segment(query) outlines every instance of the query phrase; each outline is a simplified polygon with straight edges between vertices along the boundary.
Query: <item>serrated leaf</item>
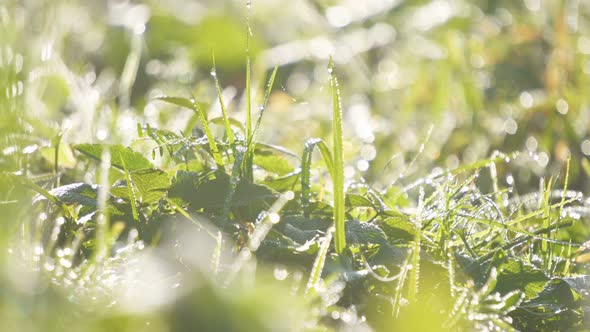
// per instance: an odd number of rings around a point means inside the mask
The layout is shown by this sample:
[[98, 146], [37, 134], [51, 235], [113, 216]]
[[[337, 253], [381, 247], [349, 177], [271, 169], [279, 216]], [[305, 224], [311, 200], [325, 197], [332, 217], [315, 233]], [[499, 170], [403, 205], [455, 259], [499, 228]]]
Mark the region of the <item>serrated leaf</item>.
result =
[[282, 192], [287, 190], [291, 190], [300, 183], [298, 180], [300, 175], [300, 171], [295, 171], [282, 177], [272, 179], [268, 179], [262, 182], [261, 183], [278, 192]]
[[516, 259], [511, 259], [498, 267], [498, 276], [496, 286], [494, 290], [502, 294], [505, 294], [514, 290], [523, 290], [527, 298], [531, 298], [542, 292], [549, 279], [542, 271], [530, 265]]
[[[170, 179], [166, 172], [155, 169], [143, 169], [135, 171], [129, 173], [131, 181], [135, 190], [137, 200], [143, 204], [150, 204], [156, 202], [166, 194], [170, 186]], [[129, 194], [126, 185], [122, 182], [111, 189], [111, 195], [129, 200]]]
[[[57, 198], [61, 202], [67, 204], [77, 204], [94, 207], [96, 206], [98, 185], [91, 185], [84, 183], [73, 183], [56, 188], [48, 191], [53, 197]], [[34, 203], [48, 199], [45, 196], [39, 195], [32, 201]]]
[[366, 222], [361, 222], [358, 220], [354, 219], [352, 220], [348, 220], [345, 224], [345, 229], [346, 239], [347, 243], [354, 244], [386, 244], [387, 242], [385, 233], [376, 225], [372, 223]]
[[391, 242], [406, 241], [413, 241], [417, 232], [416, 226], [410, 221], [408, 217], [404, 215], [399, 214], [395, 216], [387, 218], [379, 223], [380, 227], [387, 236]]
[[280, 155], [276, 151], [269, 149], [265, 149], [257, 146], [254, 153], [254, 164], [265, 170], [265, 171], [274, 173], [282, 176], [293, 172], [294, 168], [287, 159]]
[[351, 208], [360, 207], [373, 207], [373, 203], [370, 200], [363, 196], [356, 194], [348, 193], [345, 198], [346, 206]]
[[108, 147], [111, 157], [111, 165], [121, 170], [124, 170], [123, 161], [124, 161], [126, 168], [131, 171], [142, 169], [153, 168], [153, 166], [149, 160], [139, 153], [121, 145], [91, 144], [79, 144], [74, 146], [75, 149], [84, 154], [96, 160], [101, 160], [105, 147]]
[[[229, 177], [225, 174], [221, 175], [217, 174], [215, 179], [200, 180], [198, 173], [179, 171], [170, 188], [169, 196], [172, 198], [180, 198], [191, 205], [195, 209], [218, 209], [223, 208], [229, 189]], [[232, 207], [245, 206], [258, 201], [275, 198], [278, 194], [267, 186], [252, 183], [240, 182], [237, 186], [232, 198]]]

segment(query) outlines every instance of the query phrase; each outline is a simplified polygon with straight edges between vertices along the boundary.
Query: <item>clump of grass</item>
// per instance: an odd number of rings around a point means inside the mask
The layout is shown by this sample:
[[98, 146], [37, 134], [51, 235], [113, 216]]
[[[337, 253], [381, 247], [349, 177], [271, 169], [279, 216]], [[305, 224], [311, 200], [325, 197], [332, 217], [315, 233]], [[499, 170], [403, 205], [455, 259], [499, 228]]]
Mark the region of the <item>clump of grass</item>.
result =
[[[589, 236], [586, 226], [590, 209], [570, 181], [570, 160], [566, 163], [563, 190], [556, 190], [559, 178], [551, 178], [530, 194], [518, 194], [513, 179], [507, 188], [501, 176], [526, 167], [525, 161], [498, 153], [452, 169], [435, 168], [429, 176], [407, 175], [411, 169], [421, 168], [417, 155], [433, 153], [422, 145], [395, 181], [370, 181], [357, 177], [345, 184], [343, 114], [340, 86], [331, 59], [328, 65], [331, 103], [331, 142], [306, 138], [299, 166], [286, 157], [286, 149], [259, 142], [262, 120], [272, 96], [275, 81], [283, 83], [276, 65], [269, 76], [257, 115], [252, 112], [252, 68], [248, 17], [245, 94], [245, 129], [234, 128], [217, 74], [216, 58], [212, 56], [213, 89], [219, 102], [224, 136], [214, 137], [216, 122], [207, 117], [205, 99], [165, 97], [159, 99], [191, 110], [196, 116], [181, 134], [146, 124], [138, 124], [140, 136], [127, 147], [117, 142], [73, 145], [48, 130], [31, 139], [33, 122], [19, 111], [15, 135], [1, 136], [0, 207], [9, 207], [6, 218], [20, 221], [0, 241], [7, 254], [0, 255], [0, 262], [26, 262], [26, 266], [6, 265], [9, 274], [0, 274], [0, 283], [13, 286], [0, 301], [0, 315], [21, 315], [14, 330], [51, 326], [68, 311], [71, 317], [90, 317], [64, 326], [76, 330], [124, 329], [171, 330], [186, 328], [276, 330], [284, 327], [274, 319], [278, 313], [296, 317], [294, 325], [314, 329], [436, 330], [441, 327], [457, 330], [559, 330], [583, 328], [589, 313], [587, 251], [580, 243]], [[141, 58], [141, 36], [134, 36], [134, 45], [123, 68], [118, 97], [125, 112], [133, 101], [132, 92]], [[317, 147], [333, 183], [329, 189], [311, 176], [315, 166], [311, 158]], [[471, 79], [464, 80], [465, 103], [482, 110], [485, 101]], [[443, 111], [452, 99], [444, 88], [436, 87], [432, 114]], [[413, 87], [403, 103], [410, 110], [419, 109], [420, 89]], [[135, 306], [120, 305], [135, 288], [146, 294]], [[14, 73], [0, 77], [0, 91], [13, 87], [17, 79]], [[19, 107], [24, 100], [7, 98], [0, 93], [0, 106]], [[451, 79], [451, 63], [435, 76], [445, 82]], [[64, 149], [77, 152], [74, 162], [63, 159]], [[283, 286], [268, 292], [269, 278]], [[39, 321], [29, 322], [24, 314], [34, 313]], [[51, 159], [36, 144], [49, 146]], [[36, 274], [17, 279], [23, 269]], [[432, 83], [418, 76], [418, 82], [429, 88]], [[0, 25], [7, 19], [0, 5]], [[304, 303], [294, 310], [284, 303]], [[453, 53], [448, 56], [458, 63], [461, 55]], [[263, 297], [246, 296], [248, 291]], [[203, 131], [192, 130], [198, 123]], [[56, 287], [59, 295], [48, 293]], [[510, 120], [504, 128], [511, 132]]]

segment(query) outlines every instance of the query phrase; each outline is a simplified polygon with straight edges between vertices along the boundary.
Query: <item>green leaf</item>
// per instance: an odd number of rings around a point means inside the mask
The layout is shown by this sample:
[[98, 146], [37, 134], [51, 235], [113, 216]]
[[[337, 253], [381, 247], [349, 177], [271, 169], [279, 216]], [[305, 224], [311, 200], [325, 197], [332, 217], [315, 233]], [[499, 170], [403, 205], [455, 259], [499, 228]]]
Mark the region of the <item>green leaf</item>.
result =
[[531, 265], [525, 263], [514, 258], [506, 262], [499, 267], [498, 268], [498, 276], [495, 291], [504, 294], [514, 290], [523, 290], [527, 298], [532, 298], [542, 291], [549, 280], [549, 278], [540, 270]]
[[349, 207], [353, 208], [360, 207], [373, 207], [373, 203], [370, 200], [363, 196], [357, 194], [348, 193], [345, 197], [346, 206]]
[[[170, 188], [169, 197], [174, 198], [180, 198], [191, 205], [192, 208], [197, 209], [204, 208], [210, 210], [220, 209], [223, 208], [228, 192], [229, 186], [229, 177], [224, 173], [221, 174], [217, 173], [215, 178], [211, 179], [201, 179], [197, 173], [189, 172], [179, 171]], [[241, 182], [237, 186], [232, 198], [232, 207], [246, 206], [252, 203], [276, 197], [276, 192], [268, 187], [263, 185]]]
[[298, 180], [301, 172], [297, 170], [293, 172], [282, 177], [270, 179], [260, 182], [278, 192], [283, 192], [289, 190], [293, 190], [297, 185], [299, 181]]
[[582, 311], [580, 297], [577, 293], [572, 290], [568, 283], [561, 279], [552, 279], [546, 286], [536, 297], [521, 304], [519, 308], [511, 314], [515, 320], [515, 328], [522, 330], [545, 330], [550, 331], [562, 330], [569, 326], [575, 326], [582, 320]]
[[[95, 207], [97, 203], [96, 204], [98, 185], [91, 185], [84, 183], [74, 183], [55, 188], [47, 192], [56, 198], [61, 202], [67, 204], [79, 204], [85, 206]], [[48, 199], [42, 195], [38, 195], [33, 201], [34, 203]]]
[[366, 222], [361, 222], [355, 219], [351, 219], [353, 220], [348, 220], [345, 224], [345, 228], [346, 239], [347, 243], [356, 244], [386, 244], [387, 242], [385, 233], [376, 225], [372, 223]]
[[[170, 186], [170, 179], [166, 172], [155, 169], [145, 169], [134, 171], [129, 173], [129, 177], [135, 190], [135, 195], [140, 204], [150, 204], [156, 202], [166, 194]], [[130, 200], [129, 191], [124, 183], [120, 183], [111, 189], [111, 195]]]
[[416, 225], [411, 222], [408, 216], [400, 214], [398, 215], [387, 218], [379, 223], [380, 228], [382, 229], [387, 236], [391, 242], [395, 242], [404, 241], [408, 242], [413, 241], [418, 231]]
[[257, 145], [254, 154], [254, 164], [260, 167], [266, 171], [274, 173], [283, 176], [290, 173], [294, 172], [294, 168], [289, 162], [289, 161], [274, 150], [268, 149]]
[[195, 102], [189, 99], [181, 97], [174, 97], [164, 96], [166, 97], [162, 97], [156, 98], [156, 99], [164, 101], [168, 103], [172, 104], [192, 110], [196, 110], [194, 104]]
[[123, 161], [124, 161], [126, 168], [130, 171], [149, 168], [153, 168], [153, 166], [149, 160], [139, 153], [121, 145], [91, 144], [79, 144], [74, 146], [75, 149], [84, 154], [96, 160], [101, 160], [105, 147], [110, 151], [111, 159], [111, 165], [121, 170], [124, 170]]

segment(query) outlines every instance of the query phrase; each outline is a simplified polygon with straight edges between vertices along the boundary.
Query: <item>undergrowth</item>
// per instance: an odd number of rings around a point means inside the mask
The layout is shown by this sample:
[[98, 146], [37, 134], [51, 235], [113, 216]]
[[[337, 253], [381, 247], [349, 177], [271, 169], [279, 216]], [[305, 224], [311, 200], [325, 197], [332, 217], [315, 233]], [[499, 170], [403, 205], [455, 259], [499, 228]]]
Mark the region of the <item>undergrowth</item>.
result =
[[[569, 189], [570, 160], [556, 176], [540, 180], [539, 190], [522, 193], [513, 183], [500, 182], [497, 169], [518, 168], [511, 163], [526, 154], [494, 152], [489, 158], [447, 169], [437, 168], [404, 184], [397, 180], [387, 186], [345, 176], [343, 109], [337, 75], [340, 68], [331, 61], [327, 66], [332, 107], [331, 140], [301, 137], [301, 155], [258, 138], [280, 66], [268, 71], [258, 108], [252, 109], [250, 56], [246, 56], [245, 124], [235, 119], [226, 102], [213, 55], [211, 75], [217, 97], [215, 101], [186, 96], [156, 96], [151, 101], [164, 112], [179, 112], [186, 108], [194, 113], [184, 131], [175, 132], [138, 121], [136, 138], [126, 146], [116, 141], [112, 132], [99, 142], [61, 142], [61, 136], [33, 138], [26, 127], [31, 120], [21, 111], [21, 98], [0, 99], [7, 115], [24, 127], [4, 132], [0, 184], [3, 191], [0, 200], [7, 226], [3, 242], [2, 264], [8, 272], [0, 279], [4, 289], [0, 305], [1, 323], [11, 330], [36, 330], [45, 329], [87, 331], [110, 329], [133, 331], [193, 330], [245, 331], [278, 330], [558, 330], [587, 328], [590, 314], [590, 277], [587, 273], [590, 203], [583, 193]], [[216, 119], [209, 114], [209, 104], [218, 103], [222, 116]], [[421, 159], [427, 139], [413, 160]], [[0, 80], [1, 87], [13, 86]]]

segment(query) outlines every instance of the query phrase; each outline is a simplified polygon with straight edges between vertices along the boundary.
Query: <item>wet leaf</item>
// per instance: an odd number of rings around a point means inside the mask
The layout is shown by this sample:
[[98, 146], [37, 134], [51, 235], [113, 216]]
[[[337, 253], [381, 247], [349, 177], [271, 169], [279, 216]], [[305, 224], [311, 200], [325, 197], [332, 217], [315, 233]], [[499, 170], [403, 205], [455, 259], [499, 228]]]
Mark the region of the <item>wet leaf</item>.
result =
[[75, 149], [88, 156], [96, 160], [101, 160], [105, 148], [108, 148], [111, 156], [111, 165], [123, 171], [123, 161], [124, 161], [126, 168], [130, 171], [149, 168], [153, 168], [153, 166], [149, 160], [139, 153], [121, 145], [91, 144], [79, 144], [74, 146]]

